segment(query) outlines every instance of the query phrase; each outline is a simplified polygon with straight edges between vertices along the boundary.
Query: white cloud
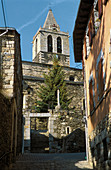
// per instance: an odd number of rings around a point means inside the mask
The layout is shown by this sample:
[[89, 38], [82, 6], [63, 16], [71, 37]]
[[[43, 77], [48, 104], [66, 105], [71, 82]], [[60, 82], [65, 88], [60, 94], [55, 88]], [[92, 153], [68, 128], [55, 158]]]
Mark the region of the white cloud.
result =
[[36, 22], [39, 17], [46, 11], [48, 10], [46, 9], [53, 8], [53, 6], [55, 6], [61, 3], [65, 2], [69, 2], [69, 1], [73, 2], [75, 0], [51, 0], [53, 1], [49, 1], [49, 4], [46, 6], [47, 7], [43, 9], [36, 17], [25, 24], [21, 26], [18, 30], [19, 31], [20, 31], [26, 27]]
[[47, 7], [43, 9], [36, 17], [25, 24], [21, 26], [18, 30], [19, 31], [20, 31], [26, 27], [36, 22], [39, 17], [46, 11], [48, 11], [46, 10], [50, 7], [49, 6], [45, 6]]

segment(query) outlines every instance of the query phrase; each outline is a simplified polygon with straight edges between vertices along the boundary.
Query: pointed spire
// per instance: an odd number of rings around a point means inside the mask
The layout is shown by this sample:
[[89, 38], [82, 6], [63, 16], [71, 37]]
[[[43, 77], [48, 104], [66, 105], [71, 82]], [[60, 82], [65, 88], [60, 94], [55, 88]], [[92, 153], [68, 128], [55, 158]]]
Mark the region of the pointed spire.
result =
[[43, 28], [50, 29], [57, 29], [55, 30], [60, 31], [60, 28], [55, 19], [51, 9], [50, 8], [44, 24], [43, 27]]

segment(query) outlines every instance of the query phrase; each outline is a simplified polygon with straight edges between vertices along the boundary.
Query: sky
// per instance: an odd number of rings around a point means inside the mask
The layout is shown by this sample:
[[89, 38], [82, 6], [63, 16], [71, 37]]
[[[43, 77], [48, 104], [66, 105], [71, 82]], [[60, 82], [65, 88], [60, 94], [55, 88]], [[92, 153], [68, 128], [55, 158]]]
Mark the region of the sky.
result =
[[[74, 61], [73, 42], [73, 34], [74, 26], [77, 14], [80, 1], [81, 0], [3, 0], [5, 13], [7, 27], [12, 27], [16, 29], [20, 34], [21, 38], [21, 48], [22, 60], [28, 61], [32, 61], [32, 43], [33, 37], [41, 25], [42, 28], [49, 10], [51, 8], [55, 18], [60, 27], [60, 31], [66, 32], [68, 31], [70, 36], [69, 40], [70, 50], [70, 67], [78, 68], [82, 68], [81, 63], [75, 63]], [[2, 10], [2, 6], [0, 3], [0, 27], [5, 27], [4, 22]]]

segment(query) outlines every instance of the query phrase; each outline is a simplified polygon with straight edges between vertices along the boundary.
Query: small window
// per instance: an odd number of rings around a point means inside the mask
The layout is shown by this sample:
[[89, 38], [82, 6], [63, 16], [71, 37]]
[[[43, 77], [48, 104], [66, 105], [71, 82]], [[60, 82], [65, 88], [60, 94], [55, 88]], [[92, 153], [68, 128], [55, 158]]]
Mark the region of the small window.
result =
[[70, 81], [74, 81], [74, 77], [72, 76], [70, 76], [69, 79]]
[[97, 147], [97, 154], [98, 160], [100, 158], [100, 154], [101, 150], [100, 144], [101, 143], [97, 144], [96, 149]]
[[61, 38], [59, 36], [57, 39], [57, 53], [62, 53], [61, 42]]
[[92, 26], [90, 21], [89, 23], [88, 28], [89, 32], [88, 30], [89, 40], [89, 44], [91, 47], [92, 43]]
[[102, 0], [98, 0], [98, 6], [99, 18], [101, 18], [103, 13], [103, 7]]
[[91, 148], [92, 159], [93, 157], [94, 159], [94, 148]]
[[103, 141], [104, 153], [104, 161], [108, 160], [108, 151], [106, 137]]
[[35, 57], [37, 54], [37, 46], [38, 40], [36, 38], [35, 45]]
[[[87, 52], [86, 39], [86, 35], [84, 38], [84, 51], [85, 59], [87, 59]], [[84, 61], [84, 60], [83, 59], [83, 61]]]
[[103, 0], [103, 4], [106, 5], [108, 0]]
[[67, 127], [67, 134], [69, 134], [69, 127]]
[[94, 21], [94, 11], [93, 9], [90, 19], [88, 26], [88, 30], [89, 40], [89, 46], [93, 45], [92, 44], [92, 40], [95, 34], [95, 30]]
[[49, 35], [47, 40], [48, 48], [48, 52], [52, 52], [52, 37], [53, 36]]
[[94, 100], [93, 87], [93, 81], [92, 78], [89, 84], [89, 94], [90, 108], [90, 112], [92, 112], [94, 108]]
[[101, 58], [98, 64], [98, 70], [97, 74], [98, 74], [97, 80], [98, 86], [98, 92], [99, 98], [101, 98], [103, 94], [104, 90], [104, 85], [103, 72], [103, 59]]

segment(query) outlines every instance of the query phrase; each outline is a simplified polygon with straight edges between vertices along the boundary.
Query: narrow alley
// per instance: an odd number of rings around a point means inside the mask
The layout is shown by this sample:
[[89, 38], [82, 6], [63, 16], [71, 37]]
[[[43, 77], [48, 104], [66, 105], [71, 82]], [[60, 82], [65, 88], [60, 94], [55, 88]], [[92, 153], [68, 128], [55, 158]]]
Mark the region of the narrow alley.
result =
[[68, 153], [62, 154], [64, 153], [59, 154], [57, 153], [53, 154], [49, 154], [31, 153], [26, 153], [23, 155], [19, 156], [19, 157], [14, 165], [13, 163], [11, 170], [89, 170], [93, 169], [84, 158], [85, 158], [85, 154], [83, 153]]

